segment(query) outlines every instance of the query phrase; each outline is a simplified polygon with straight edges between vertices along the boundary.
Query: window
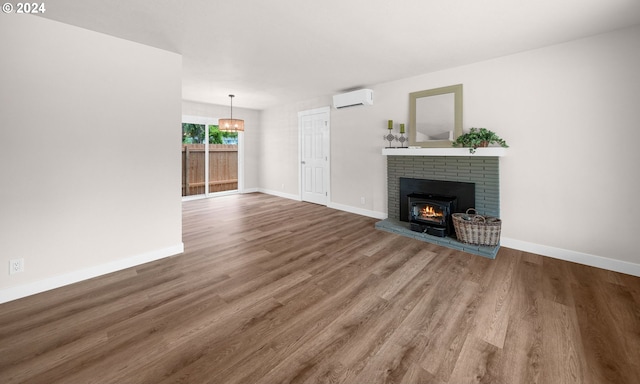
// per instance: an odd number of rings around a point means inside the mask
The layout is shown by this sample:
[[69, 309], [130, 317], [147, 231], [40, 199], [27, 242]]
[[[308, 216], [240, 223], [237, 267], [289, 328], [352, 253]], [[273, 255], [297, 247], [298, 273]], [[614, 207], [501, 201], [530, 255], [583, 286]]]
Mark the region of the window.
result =
[[207, 196], [213, 193], [232, 191], [238, 190], [238, 161], [239, 135], [235, 132], [220, 132], [218, 125], [207, 122], [201, 123], [202, 118], [192, 118], [184, 117], [182, 125], [182, 196]]

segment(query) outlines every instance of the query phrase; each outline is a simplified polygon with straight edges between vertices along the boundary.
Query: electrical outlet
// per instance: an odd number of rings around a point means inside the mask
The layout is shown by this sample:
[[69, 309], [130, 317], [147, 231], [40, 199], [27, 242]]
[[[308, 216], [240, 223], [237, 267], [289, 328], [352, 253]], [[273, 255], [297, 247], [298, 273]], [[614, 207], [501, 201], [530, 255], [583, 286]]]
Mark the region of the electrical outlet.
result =
[[363, 205], [367, 202], [366, 201], [365, 197], [361, 197], [361, 205]]
[[15, 274], [17, 273], [24, 272], [24, 258], [21, 258], [17, 259], [11, 259], [9, 262], [9, 274]]

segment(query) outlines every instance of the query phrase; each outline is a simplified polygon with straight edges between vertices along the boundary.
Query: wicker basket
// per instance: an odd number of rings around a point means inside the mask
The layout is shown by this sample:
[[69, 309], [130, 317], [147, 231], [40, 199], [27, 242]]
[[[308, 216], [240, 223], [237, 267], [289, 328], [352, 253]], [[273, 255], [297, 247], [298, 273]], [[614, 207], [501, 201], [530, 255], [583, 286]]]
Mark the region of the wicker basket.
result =
[[499, 245], [501, 228], [501, 220], [497, 218], [479, 215], [476, 213], [470, 213], [470, 211], [477, 212], [472, 207], [464, 213], [453, 213], [452, 218], [457, 239], [462, 242], [476, 245], [493, 246]]

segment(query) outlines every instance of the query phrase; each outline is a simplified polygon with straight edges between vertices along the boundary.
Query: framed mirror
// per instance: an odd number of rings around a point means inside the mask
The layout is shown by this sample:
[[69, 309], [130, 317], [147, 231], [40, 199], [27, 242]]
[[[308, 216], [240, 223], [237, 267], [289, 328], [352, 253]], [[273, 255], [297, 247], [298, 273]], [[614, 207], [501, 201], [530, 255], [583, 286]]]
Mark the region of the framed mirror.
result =
[[462, 134], [462, 84], [410, 93], [410, 109], [409, 146], [430, 147], [451, 147], [454, 140]]

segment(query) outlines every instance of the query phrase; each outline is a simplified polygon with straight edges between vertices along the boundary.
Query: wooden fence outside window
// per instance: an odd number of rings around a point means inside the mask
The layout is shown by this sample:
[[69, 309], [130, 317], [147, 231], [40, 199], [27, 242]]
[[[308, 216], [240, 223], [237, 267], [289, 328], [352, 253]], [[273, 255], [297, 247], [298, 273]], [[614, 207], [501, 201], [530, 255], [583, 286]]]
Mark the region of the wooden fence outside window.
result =
[[[209, 144], [209, 192], [218, 192], [232, 190], [238, 189], [238, 145], [213, 144]], [[205, 144], [182, 144], [182, 196], [205, 194]]]

